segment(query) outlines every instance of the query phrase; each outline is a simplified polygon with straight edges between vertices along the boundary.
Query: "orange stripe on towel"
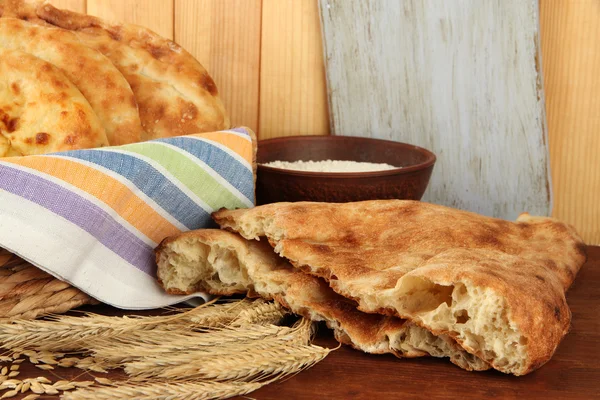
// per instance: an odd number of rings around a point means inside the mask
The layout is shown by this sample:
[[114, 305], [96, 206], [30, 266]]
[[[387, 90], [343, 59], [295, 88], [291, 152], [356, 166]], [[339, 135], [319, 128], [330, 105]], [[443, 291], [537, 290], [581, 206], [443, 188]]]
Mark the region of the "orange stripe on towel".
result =
[[2, 161], [12, 163], [45, 173], [70, 184], [90, 194], [111, 208], [125, 220], [154, 242], [158, 243], [167, 236], [180, 232], [178, 228], [159, 214], [152, 206], [146, 203], [124, 184], [105, 174], [95, 169], [82, 164], [74, 160], [49, 156], [7, 158]]
[[189, 136], [200, 138], [203, 138], [220, 144], [239, 155], [251, 164], [253, 159], [252, 148], [252, 143], [247, 139], [245, 139], [233, 133], [225, 132], [211, 132], [209, 133], [194, 134]]

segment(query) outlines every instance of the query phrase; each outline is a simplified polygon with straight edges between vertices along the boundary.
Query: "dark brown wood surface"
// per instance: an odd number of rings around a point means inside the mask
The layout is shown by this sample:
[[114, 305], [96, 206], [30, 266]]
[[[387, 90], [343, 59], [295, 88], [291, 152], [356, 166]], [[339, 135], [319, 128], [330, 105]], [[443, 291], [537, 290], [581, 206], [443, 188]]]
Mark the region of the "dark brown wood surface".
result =
[[[600, 399], [600, 247], [588, 247], [588, 261], [578, 275], [567, 296], [573, 314], [571, 331], [563, 341], [552, 359], [540, 369], [523, 377], [508, 376], [495, 371], [479, 372], [466, 372], [442, 359], [426, 358], [401, 360], [394, 357], [369, 355], [344, 347], [333, 352], [323, 361], [312, 368], [279, 383], [269, 385], [248, 396], [257, 400], [277, 399], [291, 400], [300, 399], [450, 399], [454, 398], [465, 399], [504, 398], [511, 399]], [[56, 369], [56, 376], [24, 362], [18, 379], [39, 376], [47, 376], [54, 381], [60, 379], [73, 379], [81, 374], [77, 381], [91, 378], [77, 369]], [[328, 331], [322, 328], [316, 343], [333, 347], [335, 343]], [[119, 315], [121, 311], [102, 306], [89, 307], [96, 312]], [[118, 373], [96, 374], [116, 379], [123, 379]]]

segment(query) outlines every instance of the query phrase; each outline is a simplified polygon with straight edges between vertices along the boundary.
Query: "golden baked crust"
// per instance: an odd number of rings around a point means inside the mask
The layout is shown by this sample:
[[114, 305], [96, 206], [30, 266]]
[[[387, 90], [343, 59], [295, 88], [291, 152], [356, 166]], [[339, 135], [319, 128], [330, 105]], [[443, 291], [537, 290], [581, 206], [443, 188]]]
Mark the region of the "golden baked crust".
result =
[[107, 146], [108, 141], [98, 118], [85, 98], [58, 68], [25, 52], [0, 50], [0, 157], [42, 154], [52, 152]]
[[0, 49], [23, 51], [50, 63], [59, 68], [87, 99], [102, 124], [111, 145], [119, 145], [141, 141], [142, 129], [136, 102], [128, 82], [107, 57], [83, 44], [74, 33], [53, 27], [36, 25], [19, 19], [2, 17], [0, 21]]
[[0, 0], [0, 17], [15, 18], [44, 25], [50, 25], [36, 16], [36, 10], [40, 3], [40, 2], [33, 0]]
[[[550, 218], [534, 217], [524, 214], [514, 223], [436, 205], [412, 201], [391, 200], [340, 204], [322, 203], [277, 203], [251, 209], [215, 212], [214, 219], [224, 228], [238, 232], [248, 239], [257, 239], [266, 235], [278, 254], [289, 259], [294, 266], [312, 274], [325, 278], [336, 292], [358, 301], [360, 309], [367, 312], [387, 313], [411, 319], [434, 332], [450, 334], [469, 351], [489, 362], [499, 370], [520, 375], [532, 371], [549, 359], [568, 329], [570, 318], [564, 295], [585, 259], [585, 246], [572, 227]], [[475, 319], [485, 309], [499, 313], [497, 319], [488, 321], [485, 315]], [[536, 313], [528, 318], [525, 314], [526, 309]], [[466, 309], [453, 309], [466, 302]], [[498, 304], [493, 307], [488, 303], [493, 300]], [[514, 331], [505, 331], [512, 326]]]
[[99, 18], [59, 9], [45, 3], [36, 7], [36, 16], [47, 23], [75, 32], [84, 44], [105, 54], [121, 72], [130, 85], [138, 105], [142, 125], [145, 132], [143, 140], [205, 132], [216, 131], [229, 128], [229, 120], [212, 79], [202, 65], [184, 49], [172, 41], [168, 40], [145, 28], [129, 24], [109, 23]]
[[293, 312], [315, 321], [325, 321], [334, 332], [339, 341], [369, 353], [392, 353], [400, 357], [416, 357], [431, 354], [438, 357], [450, 357], [452, 362], [466, 369], [484, 370], [490, 368], [487, 364], [465, 352], [451, 339], [444, 335], [437, 337], [425, 330], [398, 318], [360, 312], [356, 307], [356, 303], [337, 294], [322, 280], [295, 270], [287, 261], [276, 255], [266, 242], [248, 241], [235, 234], [219, 230], [198, 230], [184, 233], [165, 239], [156, 250], [158, 269], [157, 273], [159, 281], [169, 293], [193, 293], [201, 290], [220, 295], [229, 295], [237, 293], [245, 293], [275, 300]]

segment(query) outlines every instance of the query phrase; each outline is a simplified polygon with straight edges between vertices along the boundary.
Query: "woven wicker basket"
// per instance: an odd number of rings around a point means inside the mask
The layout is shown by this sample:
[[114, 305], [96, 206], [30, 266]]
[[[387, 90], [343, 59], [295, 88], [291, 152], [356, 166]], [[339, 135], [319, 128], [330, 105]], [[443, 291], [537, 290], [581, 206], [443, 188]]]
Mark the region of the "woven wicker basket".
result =
[[51, 313], [62, 313], [81, 305], [98, 303], [94, 299], [79, 290], [39, 269], [31, 264], [6, 250], [0, 248], [0, 319], [35, 318], [41, 315]]

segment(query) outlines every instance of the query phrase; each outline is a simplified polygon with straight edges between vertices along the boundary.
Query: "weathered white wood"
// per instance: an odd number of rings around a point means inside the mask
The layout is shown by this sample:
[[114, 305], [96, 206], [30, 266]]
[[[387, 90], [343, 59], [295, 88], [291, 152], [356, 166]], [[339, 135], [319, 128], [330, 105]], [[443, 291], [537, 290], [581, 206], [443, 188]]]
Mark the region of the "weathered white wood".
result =
[[551, 193], [543, 92], [539, 56], [539, 23], [538, 0], [463, 0], [457, 1], [421, 0], [321, 0], [320, 5], [327, 73], [332, 134], [376, 137], [403, 141], [431, 149], [439, 157], [424, 200], [509, 219], [524, 211], [539, 215], [549, 215], [551, 211]]

